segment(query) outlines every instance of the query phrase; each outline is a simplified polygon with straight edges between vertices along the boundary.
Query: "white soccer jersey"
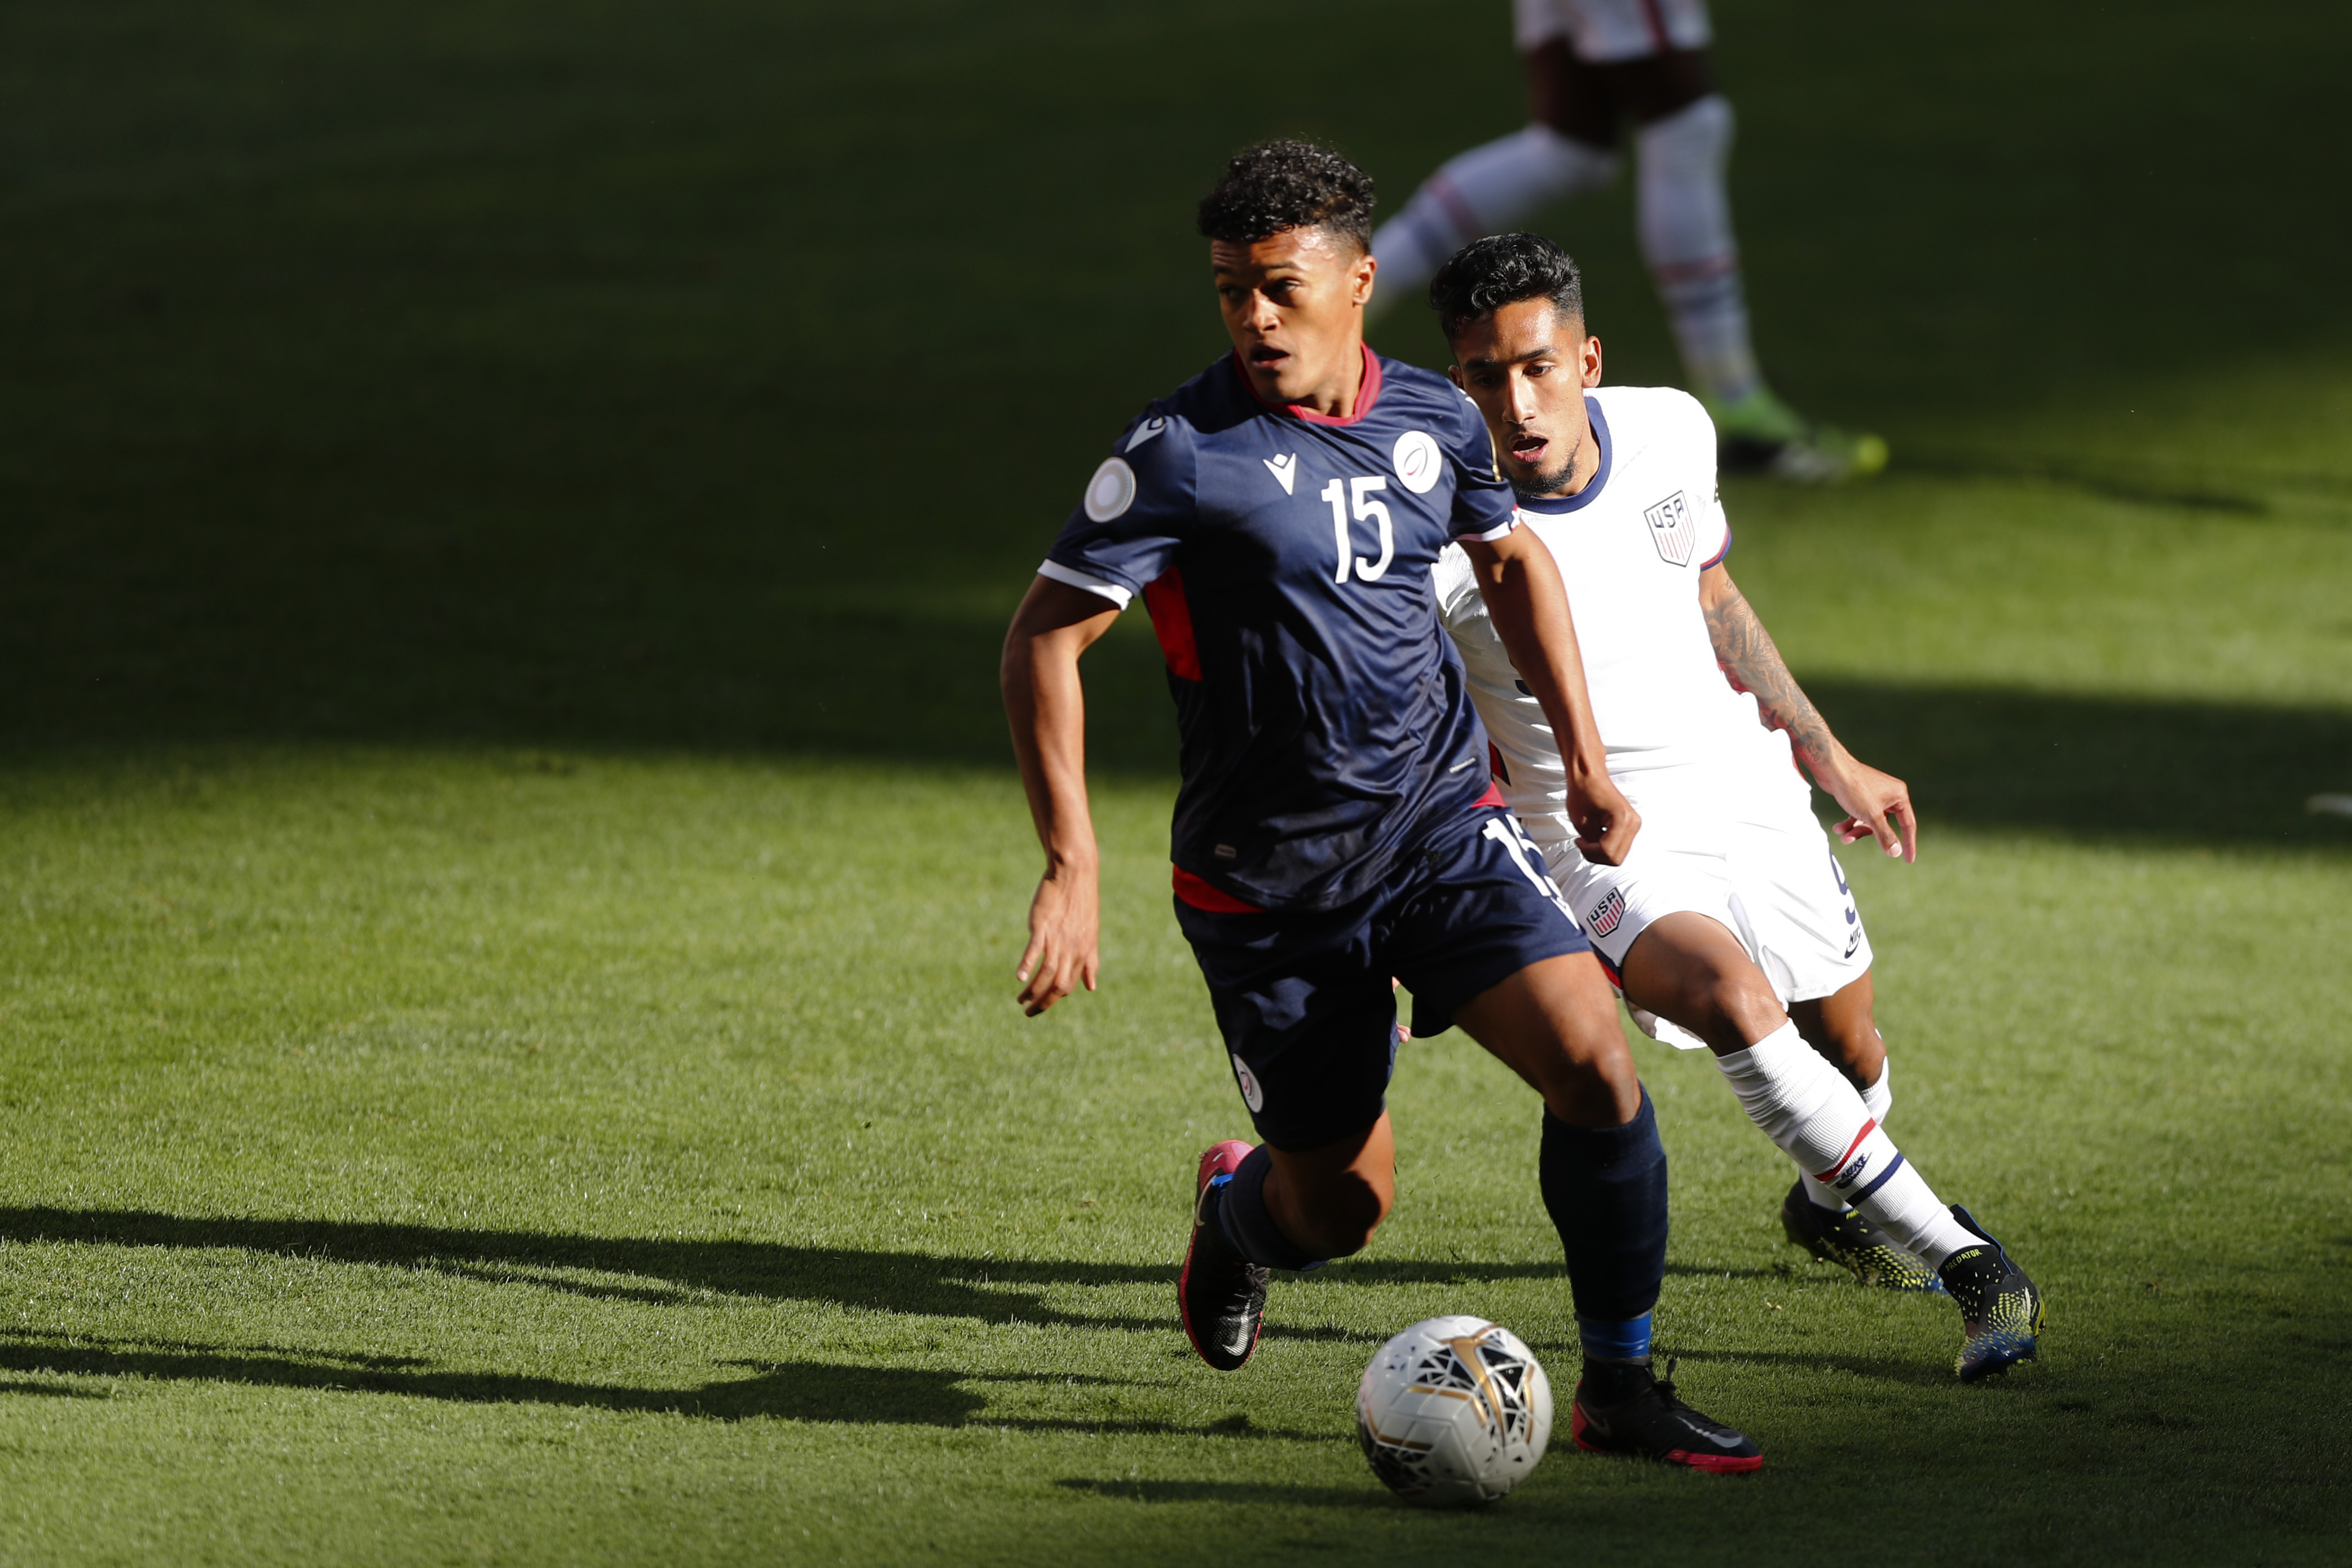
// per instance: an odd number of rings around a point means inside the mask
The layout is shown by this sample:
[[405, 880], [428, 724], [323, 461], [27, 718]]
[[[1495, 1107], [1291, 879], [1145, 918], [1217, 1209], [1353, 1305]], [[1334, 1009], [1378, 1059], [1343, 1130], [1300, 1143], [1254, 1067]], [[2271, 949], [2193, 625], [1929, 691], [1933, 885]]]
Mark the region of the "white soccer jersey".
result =
[[[1763, 779], [1803, 788], [1791, 769], [1787, 737], [1763, 728], [1754, 698], [1734, 690], [1718, 666], [1699, 600], [1697, 576], [1727, 553], [1731, 535], [1717, 492], [1715, 427], [1701, 405], [1681, 390], [1610, 386], [1585, 395], [1601, 458], [1594, 478], [1574, 497], [1521, 502], [1521, 514], [1555, 556], [1569, 595], [1590, 695], [1612, 776], [1632, 801], [1753, 788]], [[1441, 614], [1462, 655], [1475, 704], [1501, 760], [1497, 782], [1531, 836], [1547, 847], [1573, 838], [1565, 818], [1566, 773], [1538, 702], [1520, 681], [1489, 618], [1466, 559], [1456, 546], [1433, 569]]]

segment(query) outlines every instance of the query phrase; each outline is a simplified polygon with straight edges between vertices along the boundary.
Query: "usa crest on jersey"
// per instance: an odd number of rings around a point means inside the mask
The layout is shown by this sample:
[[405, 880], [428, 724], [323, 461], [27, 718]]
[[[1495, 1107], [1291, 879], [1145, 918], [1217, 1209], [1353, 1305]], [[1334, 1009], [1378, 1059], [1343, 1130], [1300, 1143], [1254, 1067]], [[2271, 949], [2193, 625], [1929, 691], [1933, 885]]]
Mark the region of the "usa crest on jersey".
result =
[[1696, 525], [1683, 491], [1678, 490], [1670, 497], [1647, 509], [1643, 514], [1650, 528], [1652, 539], [1662, 559], [1677, 567], [1687, 565], [1692, 556], [1696, 540]]

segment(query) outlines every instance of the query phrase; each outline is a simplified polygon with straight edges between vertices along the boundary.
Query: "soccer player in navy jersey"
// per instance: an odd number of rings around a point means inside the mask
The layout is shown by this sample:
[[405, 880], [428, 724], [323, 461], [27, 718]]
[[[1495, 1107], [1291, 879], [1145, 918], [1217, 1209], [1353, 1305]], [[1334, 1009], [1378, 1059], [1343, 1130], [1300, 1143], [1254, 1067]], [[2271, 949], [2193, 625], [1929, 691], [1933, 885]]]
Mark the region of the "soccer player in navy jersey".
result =
[[1391, 975], [1412, 989], [1416, 1036], [1460, 1024], [1541, 1096], [1540, 1194], [1562, 1240], [1585, 1357], [1571, 1423], [1579, 1445], [1723, 1471], [1760, 1466], [1755, 1444], [1690, 1408], [1651, 1370], [1650, 1337], [1667, 1234], [1665, 1157], [1603, 975], [1538, 857], [1487, 779], [1487, 744], [1435, 610], [1431, 569], [1450, 540], [1464, 543], [1498, 633], [1563, 743], [1569, 814], [1582, 854], [1621, 863], [1639, 822], [1607, 775], [1559, 572], [1542, 543], [1522, 529], [1477, 410], [1442, 377], [1370, 353], [1361, 328], [1377, 267], [1369, 252], [1372, 182], [1334, 152], [1298, 142], [1271, 142], [1238, 154], [1198, 211], [1233, 351], [1127, 426], [1051, 549], [1008, 633], [1002, 679], [1023, 777], [1046, 858], [1017, 973], [1033, 1016], [1097, 977], [1097, 857], [1085, 790], [1081, 654], [1139, 594], [1149, 608], [1180, 716], [1181, 783], [1171, 836], [1176, 917], [1202, 967], [1239, 1089], [1263, 1142], [1223, 1142], [1201, 1156], [1178, 1308], [1192, 1346], [1213, 1368], [1238, 1369], [1255, 1348], [1271, 1268], [1305, 1269], [1363, 1248], [1393, 1201], [1393, 1141], [1383, 1099], [1398, 1043]]

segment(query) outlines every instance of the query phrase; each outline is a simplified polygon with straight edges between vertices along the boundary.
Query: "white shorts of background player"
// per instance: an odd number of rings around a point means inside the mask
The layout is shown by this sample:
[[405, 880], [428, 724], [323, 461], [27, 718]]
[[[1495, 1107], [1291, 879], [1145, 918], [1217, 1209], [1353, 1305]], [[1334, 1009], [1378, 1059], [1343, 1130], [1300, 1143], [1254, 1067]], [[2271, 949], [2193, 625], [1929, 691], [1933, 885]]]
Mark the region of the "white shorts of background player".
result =
[[1517, 48], [1524, 54], [1554, 38], [1565, 38], [1577, 58], [1595, 65], [1637, 58], [1672, 51], [1705, 48], [1711, 41], [1711, 24], [1704, 0], [1515, 0], [1515, 33]]
[[[1867, 973], [1873, 963], [1872, 946], [1828, 837], [1811, 811], [1810, 792], [1792, 772], [1784, 784], [1740, 767], [1729, 779], [1638, 780], [1641, 828], [1623, 866], [1589, 863], [1570, 844], [1547, 844], [1546, 860], [1587, 936], [1617, 972], [1634, 941], [1657, 919], [1681, 910], [1709, 916], [1731, 931], [1774, 988], [1783, 1005], [1831, 995]], [[1682, 1048], [1706, 1048], [1697, 1036], [1641, 1009], [1633, 1009], [1636, 1022], [1652, 1038]]]

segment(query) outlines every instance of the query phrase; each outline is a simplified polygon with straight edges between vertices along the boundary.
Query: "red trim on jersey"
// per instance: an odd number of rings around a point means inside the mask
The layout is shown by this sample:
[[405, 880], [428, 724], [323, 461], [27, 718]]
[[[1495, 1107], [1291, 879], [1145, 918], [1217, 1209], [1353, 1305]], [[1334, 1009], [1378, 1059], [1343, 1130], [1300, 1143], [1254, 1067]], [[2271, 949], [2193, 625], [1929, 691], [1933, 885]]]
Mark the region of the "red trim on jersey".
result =
[[1837, 1173], [1844, 1167], [1863, 1142], [1878, 1125], [1874, 1119], [1867, 1120], [1848, 1148], [1833, 1163], [1829, 1171], [1819, 1173], [1817, 1178], [1826, 1184], [1832, 1181]]
[[1252, 913], [1264, 912], [1261, 909], [1223, 892], [1204, 879], [1180, 868], [1172, 868], [1172, 886], [1175, 896], [1190, 906], [1210, 912], [1223, 913]]
[[1181, 679], [1196, 681], [1203, 679], [1192, 620], [1180, 571], [1172, 566], [1144, 588], [1146, 608], [1170, 671]]
[[1673, 46], [1657, 0], [1643, 0], [1643, 9], [1656, 52], [1663, 54], [1672, 51]]
[[1238, 347], [1231, 358], [1236, 374], [1250, 395], [1263, 406], [1316, 425], [1348, 426], [1360, 422], [1370, 414], [1382, 387], [1382, 376], [1378, 358], [1367, 345], [1362, 346], [1364, 374], [1351, 412], [1344, 416], [1328, 416], [1297, 404], [1275, 404], [1259, 394], [1245, 367]]
[[1481, 797], [1473, 804], [1472, 810], [1485, 809], [1489, 807], [1503, 808], [1507, 805], [1497, 784], [1490, 779], [1487, 788]]
[[1506, 784], [1510, 782], [1507, 764], [1496, 743], [1489, 738], [1489, 750], [1490, 777], [1497, 783]]

